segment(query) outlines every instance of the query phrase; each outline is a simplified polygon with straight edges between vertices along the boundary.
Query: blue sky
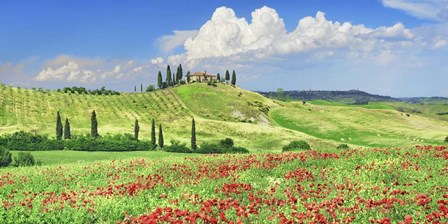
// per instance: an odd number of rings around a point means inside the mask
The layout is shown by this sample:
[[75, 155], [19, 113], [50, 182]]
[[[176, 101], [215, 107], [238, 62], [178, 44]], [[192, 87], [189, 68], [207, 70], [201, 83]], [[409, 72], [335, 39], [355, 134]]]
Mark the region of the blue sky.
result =
[[156, 1], [37, 1], [5, 0], [0, 2], [0, 83], [31, 87], [60, 88], [67, 86], [105, 87], [125, 91], [132, 91], [134, 85], [155, 83], [157, 70], [165, 71], [166, 65], [177, 66], [180, 62], [186, 70], [197, 71], [206, 70], [213, 73], [224, 73], [226, 69], [237, 71], [238, 83], [241, 87], [253, 90], [298, 89], [359, 89], [375, 93], [396, 96], [448, 96], [444, 83], [448, 82], [448, 67], [445, 62], [448, 55], [448, 0], [368, 0], [364, 1], [330, 0], [269, 1]]

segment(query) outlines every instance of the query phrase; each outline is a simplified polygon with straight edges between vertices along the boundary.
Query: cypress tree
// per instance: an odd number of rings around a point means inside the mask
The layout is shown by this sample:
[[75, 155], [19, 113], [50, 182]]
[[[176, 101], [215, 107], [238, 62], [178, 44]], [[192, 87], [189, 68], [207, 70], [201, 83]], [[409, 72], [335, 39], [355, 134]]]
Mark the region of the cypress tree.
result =
[[56, 130], [56, 138], [59, 140], [63, 139], [62, 138], [63, 132], [63, 128], [61, 118], [59, 110], [57, 113]]
[[233, 70], [232, 75], [231, 84], [234, 85], [236, 84], [236, 75], [235, 70]]
[[191, 148], [192, 150], [196, 150], [197, 149], [196, 140], [195, 122], [194, 117], [192, 120], [192, 124], [191, 139]]
[[68, 118], [66, 118], [64, 130], [64, 139], [71, 139], [71, 133], [70, 124]]
[[221, 80], [219, 72], [217, 75], [217, 81], [220, 82]]
[[163, 85], [162, 76], [162, 74], [160, 70], [158, 73], [158, 85], [159, 89], [162, 89]]
[[97, 123], [96, 113], [94, 109], [91, 116], [91, 137], [95, 138], [99, 137], [98, 130], [98, 121]]
[[138, 119], [135, 120], [134, 131], [134, 137], [137, 141], [138, 140], [140, 127], [139, 126]]
[[174, 77], [176, 77], [174, 71], [172, 74], [171, 82], [171, 86], [174, 86], [176, 82], [176, 78]]
[[136, 92], [137, 91], [136, 86], [135, 84], [134, 88], [134, 92]]
[[230, 75], [228, 70], [226, 70], [225, 79], [227, 83], [230, 79]]
[[151, 142], [154, 147], [156, 144], [155, 128], [155, 122], [153, 117], [152, 121], [151, 134]]
[[187, 79], [187, 83], [190, 83], [190, 71], [188, 71], [186, 75]]
[[143, 92], [143, 85], [141, 83], [141, 92]]
[[183, 69], [181, 63], [179, 66], [179, 81], [182, 80], [183, 76]]
[[164, 144], [163, 133], [162, 129], [162, 125], [160, 123], [159, 126], [159, 137], [158, 141], [160, 149], [161, 148], [163, 148]]
[[171, 84], [171, 74], [172, 76], [171, 70], [169, 64], [167, 67], [167, 71], [166, 75], [167, 74], [166, 78], [166, 82], [167, 86], [170, 86]]

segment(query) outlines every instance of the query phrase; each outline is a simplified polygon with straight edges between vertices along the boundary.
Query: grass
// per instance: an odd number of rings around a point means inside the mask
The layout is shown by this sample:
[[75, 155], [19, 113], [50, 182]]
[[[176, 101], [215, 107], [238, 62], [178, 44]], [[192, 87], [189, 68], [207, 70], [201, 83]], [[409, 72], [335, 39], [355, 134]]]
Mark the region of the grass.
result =
[[376, 147], [377, 146], [398, 146], [420, 144], [441, 144], [448, 131], [448, 123], [446, 122], [416, 115], [408, 117], [396, 111], [390, 110], [366, 109], [365, 108], [341, 106], [323, 106], [309, 105], [307, 106], [281, 107], [274, 109], [271, 113], [271, 117], [278, 125], [317, 137], [352, 144]]
[[[293, 101], [287, 102], [273, 101], [256, 93], [221, 83], [214, 87], [201, 82], [148, 93], [123, 93], [118, 96], [104, 96], [60, 93], [53, 91], [49, 93], [3, 86], [0, 87], [0, 134], [22, 130], [54, 136], [56, 111], [61, 111], [61, 116], [70, 118], [72, 135], [90, 133], [90, 116], [92, 111], [96, 109], [100, 135], [113, 134], [132, 133], [135, 118], [140, 120], [140, 138], [146, 140], [150, 138], [151, 119], [155, 118], [157, 127], [162, 122], [166, 144], [174, 139], [190, 145], [191, 120], [194, 116], [196, 123], [198, 146], [207, 141], [216, 141], [229, 137], [234, 139], [236, 144], [248, 148], [252, 151], [278, 151], [292, 140], [307, 140], [313, 147], [332, 148], [341, 143], [364, 146], [414, 145], [427, 143], [440, 144], [448, 133], [447, 116], [433, 115], [437, 112], [448, 111], [447, 106], [442, 102], [420, 105], [383, 102], [375, 102], [364, 105], [351, 105], [343, 102], [309, 101], [304, 105], [300, 102]], [[419, 113], [411, 113], [408, 118], [405, 113], [395, 111], [399, 108], [423, 111]]]
[[[183, 157], [198, 156], [198, 154], [193, 154], [171, 153], [160, 151], [146, 151], [124, 152], [94, 152], [72, 151], [31, 151], [31, 153], [35, 159], [41, 161], [45, 165], [65, 164], [82, 163], [87, 163], [108, 160], [121, 160], [137, 158], [152, 159], [156, 160], [166, 158], [174, 158]], [[12, 151], [12, 157], [15, 157], [21, 151]]]
[[447, 149], [443, 147], [411, 148], [332, 150], [306, 151], [297, 153], [203, 156], [192, 158], [130, 159], [74, 164], [58, 164], [39, 167], [6, 168], [0, 170], [0, 198], [3, 206], [0, 212], [2, 223], [151, 223], [164, 223], [171, 219], [182, 222], [205, 223], [220, 223], [226, 220], [247, 223], [309, 223], [318, 220], [322, 223], [390, 223], [398, 223], [407, 219], [411, 223], [446, 222], [446, 169]]

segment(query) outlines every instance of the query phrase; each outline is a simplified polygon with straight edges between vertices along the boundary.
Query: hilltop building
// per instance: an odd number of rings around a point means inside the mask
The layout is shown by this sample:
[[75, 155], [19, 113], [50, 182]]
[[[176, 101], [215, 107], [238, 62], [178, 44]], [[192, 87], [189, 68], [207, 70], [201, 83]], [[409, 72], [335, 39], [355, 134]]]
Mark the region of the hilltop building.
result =
[[206, 72], [196, 72], [192, 74], [190, 74], [190, 83], [193, 82], [202, 82], [215, 81], [217, 80], [217, 76], [212, 74], [210, 74]]

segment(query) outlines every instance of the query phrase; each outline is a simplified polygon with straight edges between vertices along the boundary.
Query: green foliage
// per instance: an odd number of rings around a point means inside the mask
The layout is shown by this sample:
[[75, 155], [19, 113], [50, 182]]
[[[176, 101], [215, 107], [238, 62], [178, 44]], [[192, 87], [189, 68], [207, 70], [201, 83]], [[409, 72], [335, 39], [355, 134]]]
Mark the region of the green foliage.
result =
[[297, 141], [293, 141], [291, 142], [287, 145], [283, 147], [283, 152], [288, 151], [303, 150], [307, 150], [311, 149], [310, 145], [305, 141], [301, 140]]
[[228, 70], [226, 70], [225, 77], [226, 82], [228, 82], [230, 79], [230, 74]]
[[187, 83], [190, 83], [190, 71], [188, 71], [186, 75], [187, 79]]
[[[61, 90], [65, 93], [69, 93], [76, 94], [74, 93], [82, 94], [101, 95], [120, 95], [120, 92], [115, 91], [111, 90], [106, 90], [106, 88], [104, 86], [100, 89], [91, 90], [87, 90], [87, 89], [83, 87], [79, 87], [73, 86], [75, 87], [66, 87]], [[59, 88], [57, 92], [59, 92], [61, 91]]]
[[226, 154], [245, 153], [249, 153], [249, 150], [243, 147], [235, 147], [234, 144], [233, 140], [229, 138], [227, 138], [222, 140], [217, 144], [218, 143], [213, 143], [205, 142], [202, 144], [200, 148], [195, 151], [196, 153], [205, 154]]
[[446, 143], [448, 143], [448, 136], [447, 136], [444, 141]]
[[146, 92], [153, 92], [155, 89], [154, 85], [150, 84], [146, 89]]
[[349, 149], [350, 147], [346, 144], [341, 144], [337, 146], [337, 149]]
[[219, 141], [220, 145], [226, 148], [230, 148], [234, 146], [234, 143], [233, 139], [229, 138], [224, 138], [226, 139], [220, 140], [220, 143]]
[[197, 149], [196, 140], [196, 136], [195, 121], [196, 120], [192, 119], [192, 123], [191, 136], [191, 148], [193, 151]]
[[156, 145], [156, 141], [155, 126], [155, 121], [153, 117], [152, 121], [151, 130], [151, 143], [152, 145]]
[[139, 135], [140, 127], [138, 121], [138, 119], [135, 120], [134, 129], [134, 137], [137, 141], [139, 137]]
[[71, 139], [71, 131], [70, 124], [68, 118], [66, 118], [64, 129], [64, 139]]
[[96, 116], [96, 114], [95, 109], [92, 113], [91, 118], [91, 137], [95, 138], [99, 137], [98, 128], [98, 124]]
[[11, 152], [6, 148], [2, 146], [0, 146], [0, 167], [5, 167], [9, 165], [12, 161]]
[[153, 146], [150, 142], [146, 141], [139, 141], [135, 139], [133, 135], [129, 134], [117, 134], [119, 135], [108, 136], [104, 136], [96, 138], [92, 138], [89, 136], [75, 136], [72, 140], [64, 141], [65, 149], [69, 150], [80, 151], [143, 151], [152, 150]]
[[219, 73], [217, 73], [217, 78], [218, 82], [221, 81], [221, 78]]
[[59, 141], [55, 139], [50, 139], [45, 136], [34, 134], [27, 132], [22, 131], [11, 134], [4, 135], [0, 137], [0, 145], [7, 148], [11, 150], [24, 151], [33, 151], [54, 150], [60, 150], [64, 149], [64, 145], [63, 141]]
[[61, 118], [59, 110], [57, 113], [56, 124], [56, 137], [59, 141], [60, 140], [62, 139], [63, 131], [62, 121]]
[[163, 135], [162, 124], [159, 124], [159, 133], [158, 144], [160, 148], [163, 148], [164, 146], [164, 140]]
[[162, 149], [167, 152], [184, 153], [191, 153], [192, 151], [187, 147], [185, 143], [181, 144], [180, 145], [180, 141], [172, 140], [171, 141], [171, 145], [167, 146], [166, 146]]
[[13, 165], [16, 166], [20, 167], [27, 166], [34, 166], [35, 164], [35, 160], [33, 156], [30, 152], [19, 152], [17, 157], [14, 157], [14, 160]]
[[182, 66], [180, 63], [177, 69], [176, 78], [176, 83], [180, 83], [181, 79], [182, 81], [183, 75], [183, 71]]
[[236, 85], [236, 74], [234, 69], [232, 73], [231, 83], [232, 85]]
[[160, 70], [158, 73], [158, 77], [157, 81], [159, 89], [163, 89], [163, 87], [162, 82], [163, 84], [162, 74]]
[[171, 74], [172, 76], [171, 70], [169, 65], [167, 65], [166, 81], [166, 85], [169, 86], [171, 85]]

